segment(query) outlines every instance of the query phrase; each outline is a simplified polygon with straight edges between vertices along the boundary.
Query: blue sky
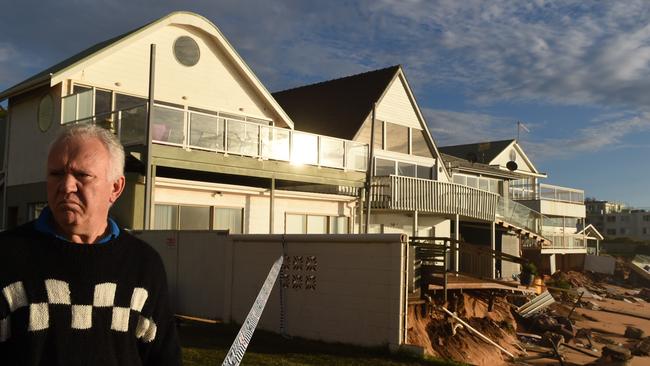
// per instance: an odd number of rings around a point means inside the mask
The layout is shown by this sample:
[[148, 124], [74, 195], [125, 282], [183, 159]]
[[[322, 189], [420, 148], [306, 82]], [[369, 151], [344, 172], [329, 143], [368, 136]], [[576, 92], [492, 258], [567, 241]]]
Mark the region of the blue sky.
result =
[[0, 30], [0, 86], [2, 90], [95, 43], [140, 26], [177, 9], [198, 12], [217, 25], [269, 90], [274, 91], [401, 63], [438, 146], [516, 137], [516, 121], [523, 121], [531, 131], [521, 135], [521, 143], [540, 171], [548, 173], [547, 183], [585, 189], [587, 196], [626, 202], [634, 206], [650, 207], [650, 2], [644, 1], [455, 1], [380, 0], [360, 1], [185, 1], [58, 0], [50, 2], [27, 0], [11, 2], [4, 7]]

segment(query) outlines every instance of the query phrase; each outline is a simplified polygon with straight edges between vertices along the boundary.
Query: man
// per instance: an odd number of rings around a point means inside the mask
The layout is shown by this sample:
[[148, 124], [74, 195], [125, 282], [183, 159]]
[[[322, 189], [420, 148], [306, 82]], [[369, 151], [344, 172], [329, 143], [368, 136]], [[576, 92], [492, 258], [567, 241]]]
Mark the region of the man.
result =
[[147, 244], [120, 229], [107, 213], [124, 189], [124, 150], [113, 134], [94, 125], [82, 124], [65, 129], [51, 145], [47, 162], [47, 206], [37, 220], [0, 235], [0, 365], [180, 365], [180, 348], [169, 304], [165, 272], [159, 255]]

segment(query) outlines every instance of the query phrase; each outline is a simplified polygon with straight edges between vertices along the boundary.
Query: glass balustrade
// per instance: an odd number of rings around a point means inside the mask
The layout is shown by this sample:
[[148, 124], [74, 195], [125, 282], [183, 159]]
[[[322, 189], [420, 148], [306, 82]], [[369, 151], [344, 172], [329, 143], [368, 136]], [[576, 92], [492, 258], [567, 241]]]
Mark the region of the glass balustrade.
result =
[[[242, 121], [206, 113], [185, 110], [155, 103], [152, 112], [151, 134], [153, 143], [178, 146], [183, 148], [228, 153], [246, 156], [290, 162], [297, 165], [304, 164], [358, 171], [366, 171], [368, 156], [368, 145], [361, 143], [270, 126], [259, 123]], [[61, 98], [64, 106], [63, 123], [97, 123], [111, 130], [118, 135], [123, 145], [146, 144], [147, 103], [103, 114], [92, 115], [92, 94], [86, 91]]]

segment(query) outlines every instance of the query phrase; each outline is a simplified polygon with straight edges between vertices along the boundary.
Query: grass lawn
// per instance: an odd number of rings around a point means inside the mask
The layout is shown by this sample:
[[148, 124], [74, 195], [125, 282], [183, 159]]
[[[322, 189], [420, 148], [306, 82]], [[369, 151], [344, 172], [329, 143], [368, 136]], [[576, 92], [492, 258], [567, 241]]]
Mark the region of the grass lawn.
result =
[[[376, 349], [318, 342], [301, 339], [286, 339], [279, 335], [258, 330], [254, 335], [243, 360], [242, 365], [377, 365], [395, 366], [406, 365], [461, 365], [457, 363], [438, 360], [425, 360], [401, 354], [395, 355], [391, 354], [385, 349]], [[239, 329], [223, 324], [212, 325], [184, 322], [179, 329], [183, 352], [184, 365], [188, 366], [209, 365], [221, 365], [226, 354]]]

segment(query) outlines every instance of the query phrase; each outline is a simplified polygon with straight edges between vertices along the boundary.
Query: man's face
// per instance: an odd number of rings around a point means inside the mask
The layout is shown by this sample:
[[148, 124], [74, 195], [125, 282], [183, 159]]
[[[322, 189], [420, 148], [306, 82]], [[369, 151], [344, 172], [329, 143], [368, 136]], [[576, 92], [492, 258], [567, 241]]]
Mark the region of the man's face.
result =
[[92, 137], [77, 136], [60, 142], [52, 148], [47, 163], [47, 186], [48, 204], [52, 212], [56, 224], [65, 236], [84, 235], [101, 235], [106, 229], [108, 213], [109, 209], [121, 193], [124, 187], [124, 176], [120, 177], [114, 181], [109, 179], [110, 159], [108, 151], [99, 139]]

